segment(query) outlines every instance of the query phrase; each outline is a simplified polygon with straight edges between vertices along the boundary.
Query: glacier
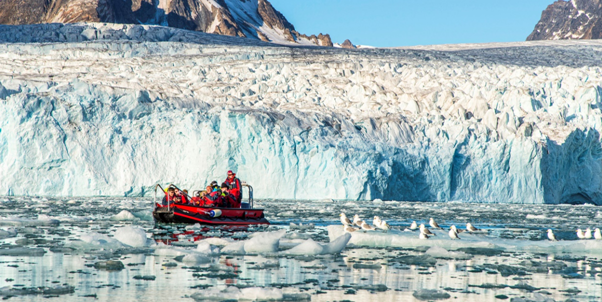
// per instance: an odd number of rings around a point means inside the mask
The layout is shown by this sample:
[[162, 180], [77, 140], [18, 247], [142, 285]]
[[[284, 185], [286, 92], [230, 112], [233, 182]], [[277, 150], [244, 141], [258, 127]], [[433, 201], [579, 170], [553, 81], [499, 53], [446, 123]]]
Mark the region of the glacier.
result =
[[281, 45], [157, 26], [91, 23], [0, 26], [0, 194], [44, 196], [151, 196], [154, 183], [175, 183], [184, 188], [201, 188], [212, 180], [221, 181], [229, 169], [254, 187], [255, 197], [267, 199], [453, 201], [489, 203], [589, 203], [602, 204], [602, 146], [599, 132], [602, 126], [602, 41], [551, 41], [352, 50], [334, 48]]

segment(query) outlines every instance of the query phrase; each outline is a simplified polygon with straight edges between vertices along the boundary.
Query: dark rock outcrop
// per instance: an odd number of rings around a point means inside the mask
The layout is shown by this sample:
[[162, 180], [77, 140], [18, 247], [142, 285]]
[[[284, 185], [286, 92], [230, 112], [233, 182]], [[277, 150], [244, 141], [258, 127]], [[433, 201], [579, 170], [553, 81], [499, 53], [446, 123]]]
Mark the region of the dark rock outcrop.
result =
[[541, 19], [535, 27], [534, 31], [530, 34], [527, 40], [549, 40], [572, 39], [597, 39], [602, 38], [602, 0], [578, 0], [566, 1], [560, 0], [548, 6], [543, 12]]
[[346, 39], [341, 45], [342, 48], [350, 49], [354, 49], [357, 47], [348, 39]]

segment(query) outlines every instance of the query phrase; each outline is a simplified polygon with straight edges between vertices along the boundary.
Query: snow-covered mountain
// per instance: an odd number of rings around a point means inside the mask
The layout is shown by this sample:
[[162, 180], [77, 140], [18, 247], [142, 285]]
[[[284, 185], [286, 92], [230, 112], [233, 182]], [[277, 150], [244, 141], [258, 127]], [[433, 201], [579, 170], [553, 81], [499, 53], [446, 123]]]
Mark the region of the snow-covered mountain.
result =
[[297, 32], [292, 24], [266, 0], [135, 0], [129, 1], [113, 0], [3, 0], [0, 3], [0, 24], [70, 23], [83, 22], [103, 22], [133, 24], [154, 24], [223, 35], [246, 37], [274, 43], [326, 46], [333, 46], [330, 36], [321, 34], [308, 36]]
[[546, 41], [503, 44], [436, 46], [408, 49], [350, 49], [282, 46], [243, 38], [212, 35], [160, 26], [98, 24], [0, 26], [0, 82], [0, 190], [1, 194], [58, 195], [147, 195], [153, 184], [173, 182], [190, 189], [201, 187], [212, 180], [221, 180], [230, 168], [254, 186], [257, 198], [336, 199], [374, 199], [516, 203], [602, 203], [602, 146], [599, 132], [602, 127], [602, 60], [602, 41]]
[[559, 0], [548, 6], [543, 12], [541, 19], [536, 26], [534, 30], [527, 39], [528, 41], [535, 40], [550, 40], [573, 39], [598, 39], [602, 38], [602, 0], [571, 0], [569, 1]]

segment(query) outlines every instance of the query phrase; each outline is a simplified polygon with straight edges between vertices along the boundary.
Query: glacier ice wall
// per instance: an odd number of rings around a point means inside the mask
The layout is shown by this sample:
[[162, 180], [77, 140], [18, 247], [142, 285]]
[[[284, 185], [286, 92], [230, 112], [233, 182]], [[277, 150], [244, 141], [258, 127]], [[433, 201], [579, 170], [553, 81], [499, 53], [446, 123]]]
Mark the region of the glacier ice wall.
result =
[[92, 24], [52, 25], [0, 26], [0, 89], [0, 194], [31, 195], [148, 195], [154, 183], [176, 183], [186, 188], [200, 188], [211, 180], [221, 181], [230, 168], [255, 187], [256, 197], [298, 199], [381, 199], [428, 201], [465, 201], [499, 203], [601, 203], [602, 146], [600, 142], [602, 77], [600, 70], [601, 41], [536, 42], [498, 45], [434, 46], [428, 49], [375, 49], [353, 50], [277, 46], [240, 39], [152, 26]]

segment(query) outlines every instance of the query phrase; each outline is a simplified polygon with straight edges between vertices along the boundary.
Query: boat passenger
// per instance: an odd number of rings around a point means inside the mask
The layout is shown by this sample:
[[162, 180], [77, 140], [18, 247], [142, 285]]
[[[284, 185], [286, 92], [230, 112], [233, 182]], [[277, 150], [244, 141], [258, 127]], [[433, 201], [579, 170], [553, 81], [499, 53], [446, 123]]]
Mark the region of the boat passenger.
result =
[[223, 200], [221, 194], [223, 193], [218, 189], [219, 190], [214, 190], [206, 195], [204, 198], [204, 206], [207, 207], [222, 207]]
[[186, 189], [184, 189], [181, 193], [182, 202], [185, 204], [189, 203], [189, 199], [188, 190]]
[[221, 187], [222, 195], [223, 200], [224, 198], [224, 203], [225, 207], [232, 208], [240, 208], [240, 204], [237, 200], [236, 196], [230, 193], [230, 191], [227, 184], [223, 183]]
[[176, 195], [174, 198], [174, 203], [179, 204], [183, 203], [182, 202], [182, 199], [180, 195]]
[[242, 188], [241, 184], [240, 179], [236, 178], [236, 174], [229, 170], [228, 173], [227, 179], [224, 181], [228, 186], [230, 190], [229, 190], [232, 195], [236, 196], [237, 202], [240, 204], [242, 200]]
[[173, 187], [169, 187], [167, 190], [166, 194], [163, 199], [162, 201], [162, 205], [165, 206], [166, 206], [170, 203], [174, 203], [173, 202], [175, 195], [175, 190]]

